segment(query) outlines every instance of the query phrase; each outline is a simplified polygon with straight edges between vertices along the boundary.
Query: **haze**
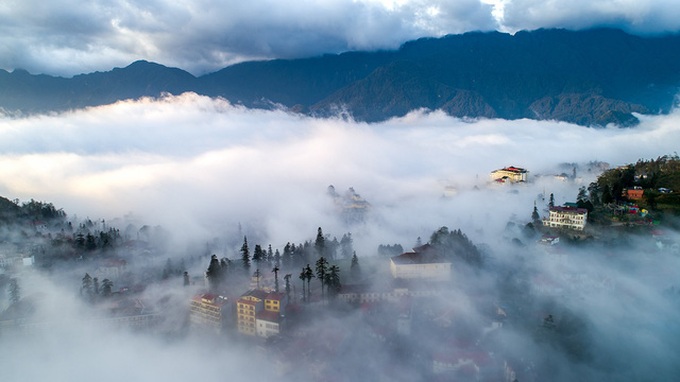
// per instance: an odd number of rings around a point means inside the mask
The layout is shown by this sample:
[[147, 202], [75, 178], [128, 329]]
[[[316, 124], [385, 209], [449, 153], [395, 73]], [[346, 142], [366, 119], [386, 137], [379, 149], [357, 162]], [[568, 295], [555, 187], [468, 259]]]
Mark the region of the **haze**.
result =
[[[594, 129], [554, 122], [453, 119], [441, 113], [416, 112], [384, 123], [368, 125], [345, 119], [312, 119], [280, 111], [249, 110], [191, 93], [159, 100], [130, 101], [58, 115], [0, 119], [0, 195], [11, 199], [48, 201], [79, 218], [104, 219], [111, 224], [160, 225], [170, 233], [166, 258], [178, 258], [214, 239], [221, 243], [222, 256], [237, 258], [238, 239], [245, 233], [251, 242], [280, 248], [287, 243], [313, 239], [317, 226], [335, 237], [351, 231], [358, 256], [375, 257], [378, 244], [401, 244], [406, 250], [441, 226], [459, 228], [491, 255], [494, 266], [514, 269], [522, 256], [522, 272], [547, 275], [580, 274], [586, 280], [615, 279], [616, 297], [608, 290], [587, 291], [582, 282], [563, 292], [559, 300], [586, 320], [595, 366], [555, 356], [556, 381], [575, 378], [622, 380], [663, 380], [677, 373], [678, 309], [662, 297], [662, 291], [678, 282], [678, 256], [662, 252], [655, 258], [634, 258], [636, 246], [615, 249], [630, 262], [609, 264], [602, 258], [607, 249], [577, 251], [570, 262], [555, 263], [538, 257], [534, 251], [511, 246], [512, 223], [521, 228], [529, 220], [535, 201], [542, 210], [546, 201], [539, 196], [553, 193], [558, 204], [574, 200], [580, 186], [586, 186], [600, 173], [588, 164], [597, 160], [614, 166], [674, 153], [680, 140], [680, 114], [640, 118], [641, 125], [633, 129]], [[60, 318], [56, 329], [45, 336], [11, 340], [0, 345], [0, 379], [4, 381], [36, 380], [101, 381], [140, 380], [184, 381], [191, 378], [243, 381], [276, 376], [276, 370], [255, 370], [250, 366], [259, 353], [249, 348], [192, 337], [175, 342], [73, 324], [82, 308], [76, 297], [78, 285], [62, 285], [37, 273], [24, 281], [26, 293], [45, 293], [41, 315]], [[461, 289], [454, 304], [461, 317], [472, 320], [479, 315], [472, 307], [477, 292], [489, 290], [491, 300], [503, 294], [494, 287], [493, 273], [468, 274], [460, 267], [460, 284], [480, 290]], [[351, 187], [372, 205], [363, 223], [348, 223], [341, 218], [327, 194], [329, 184], [341, 193]], [[514, 187], [488, 185], [490, 171], [511, 164], [529, 169], [531, 183]], [[503, 333], [503, 348], [515, 346], [518, 354], [539, 355], [545, 350], [517, 330]], [[178, 309], [187, 302], [193, 290], [156, 285], [145, 294], [167, 294]], [[371, 349], [352, 348], [346, 357], [337, 359], [351, 369]], [[573, 182], [553, 176], [577, 171]], [[201, 275], [208, 263], [190, 268], [192, 275]], [[378, 365], [385, 355], [373, 352], [371, 356]], [[418, 375], [406, 374], [403, 380], [418, 380]]]

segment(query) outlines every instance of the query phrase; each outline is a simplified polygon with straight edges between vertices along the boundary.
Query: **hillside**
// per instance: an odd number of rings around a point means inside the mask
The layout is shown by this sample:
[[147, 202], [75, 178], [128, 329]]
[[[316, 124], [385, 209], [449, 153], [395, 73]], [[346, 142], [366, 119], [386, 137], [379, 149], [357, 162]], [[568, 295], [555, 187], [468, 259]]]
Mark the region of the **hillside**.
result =
[[637, 124], [635, 113], [668, 113], [680, 86], [680, 36], [642, 37], [611, 29], [596, 29], [586, 31], [542, 30], [509, 34], [480, 32], [411, 41], [394, 51], [353, 52], [302, 59], [246, 62], [227, 67], [216, 72], [196, 77], [182, 70], [144, 61], [135, 62], [128, 67], [64, 78], [30, 74], [21, 70], [10, 72], [0, 70], [0, 108], [9, 114], [17, 115], [64, 110], [111, 103], [123, 99], [191, 91], [255, 108], [283, 107], [315, 116], [329, 116], [342, 109], [360, 121], [376, 122], [403, 115], [415, 109], [442, 110], [455, 117], [521, 118], [561, 120], [587, 126], [602, 126], [613, 123], [623, 127]]

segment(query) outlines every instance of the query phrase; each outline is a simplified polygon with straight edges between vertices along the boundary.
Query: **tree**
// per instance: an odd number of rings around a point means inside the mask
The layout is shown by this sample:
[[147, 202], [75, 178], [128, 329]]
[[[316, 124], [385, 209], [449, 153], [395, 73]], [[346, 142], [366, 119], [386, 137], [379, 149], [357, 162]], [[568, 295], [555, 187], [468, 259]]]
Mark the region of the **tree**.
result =
[[250, 259], [250, 254], [247, 239], [245, 235], [243, 244], [240, 249], [243, 267], [246, 272], [249, 273], [250, 265], [251, 264]]
[[285, 284], [285, 288], [288, 302], [289, 300], [290, 302], [290, 291], [291, 289], [290, 280], [292, 276], [291, 274], [287, 274], [284, 276]]
[[279, 284], [278, 277], [279, 267], [275, 266], [274, 267], [272, 270], [272, 273], [274, 273], [275, 279], [275, 292], [279, 293]]
[[100, 287], [99, 280], [97, 277], [94, 277], [93, 280], [93, 291], [94, 295], [99, 295], [100, 291]]
[[351, 261], [350, 269], [351, 275], [355, 277], [360, 273], [359, 260], [356, 254], [356, 252], [354, 252]]
[[107, 278], [102, 281], [102, 296], [107, 297], [109, 297], [112, 293], [112, 289], [113, 285], [112, 281]]
[[304, 270], [304, 273], [307, 284], [307, 301], [311, 301], [311, 292], [310, 285], [311, 279], [315, 277], [312, 269], [308, 263]]
[[92, 279], [91, 277], [87, 272], [83, 278], [82, 277], [82, 282], [81, 293], [85, 293], [87, 297], [91, 298], [93, 294], [92, 285]]
[[316, 268], [316, 277], [320, 280], [321, 284], [322, 298], [323, 300], [324, 292], [324, 284], [326, 279], [326, 275], [328, 271], [328, 262], [324, 257], [320, 257], [316, 262], [315, 266]]
[[11, 278], [9, 282], [9, 298], [11, 303], [14, 304], [19, 302], [21, 298], [21, 291], [20, 287], [16, 278]]
[[271, 244], [269, 244], [268, 247], [266, 254], [266, 258], [268, 263], [271, 265], [274, 261], [274, 254], [272, 250]]
[[209, 266], [206, 272], [206, 276], [209, 284], [210, 290], [214, 292], [218, 290], [222, 280], [222, 269], [221, 264], [217, 257], [217, 255], [213, 254], [210, 261]]
[[184, 271], [183, 276], [183, 284], [185, 287], [190, 285], [190, 279], [189, 275], [187, 271]]
[[353, 241], [351, 233], [348, 233], [343, 235], [340, 241], [340, 246], [341, 254], [342, 258], [350, 258], [353, 252]]
[[588, 200], [588, 196], [587, 191], [585, 186], [581, 186], [579, 189], [576, 200], [578, 204], [578, 202], [584, 202]]
[[537, 207], [535, 203], [534, 204], [533, 211], [531, 217], [532, 217], [532, 221], [536, 222], [540, 220], [540, 215], [539, 215]]
[[549, 206], [551, 208], [555, 206], [554, 194], [552, 193], [551, 192], [549, 199], [548, 207]]
[[262, 247], [258, 244], [256, 244], [253, 252], [252, 259], [255, 263], [257, 267], [258, 266], [265, 260], [266, 254], [263, 250]]
[[280, 267], [281, 265], [281, 255], [278, 248], [277, 250], [276, 248], [274, 255], [274, 264], [276, 267]]
[[328, 290], [329, 296], [334, 297], [340, 292], [341, 286], [340, 279], [339, 275], [340, 271], [339, 267], [336, 265], [332, 265], [329, 269], [327, 274], [325, 275], [326, 281], [326, 285]]
[[304, 267], [303, 267], [299, 277], [302, 281], [303, 300], [304, 301], [306, 301], [305, 285], [306, 279], [306, 271]]
[[259, 269], [259, 268], [253, 273], [253, 277], [255, 277], [256, 281], [256, 288], [259, 289], [260, 287], [260, 281], [261, 273]]
[[315, 242], [315, 246], [314, 244], [317, 254], [317, 256], [321, 257], [324, 256], [325, 252], [325, 245], [326, 247], [325, 239], [323, 235], [322, 229], [323, 228], [319, 227], [317, 233], [316, 239]]

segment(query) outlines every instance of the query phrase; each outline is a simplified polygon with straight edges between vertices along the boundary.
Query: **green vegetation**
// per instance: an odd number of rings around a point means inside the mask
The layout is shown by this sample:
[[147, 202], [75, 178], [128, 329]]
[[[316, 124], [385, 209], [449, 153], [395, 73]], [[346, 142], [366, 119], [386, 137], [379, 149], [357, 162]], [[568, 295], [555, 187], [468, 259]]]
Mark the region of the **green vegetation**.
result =
[[634, 201], [642, 207], [652, 210], [680, 212], [680, 194], [676, 191], [680, 190], [680, 158], [676, 155], [671, 156], [667, 155], [648, 160], [640, 160], [636, 163], [608, 170], [598, 177], [597, 181], [590, 184], [588, 188], [590, 199], [595, 207], [616, 203], [622, 203], [632, 199], [625, 194], [627, 189], [639, 189], [644, 191], [643, 198]]

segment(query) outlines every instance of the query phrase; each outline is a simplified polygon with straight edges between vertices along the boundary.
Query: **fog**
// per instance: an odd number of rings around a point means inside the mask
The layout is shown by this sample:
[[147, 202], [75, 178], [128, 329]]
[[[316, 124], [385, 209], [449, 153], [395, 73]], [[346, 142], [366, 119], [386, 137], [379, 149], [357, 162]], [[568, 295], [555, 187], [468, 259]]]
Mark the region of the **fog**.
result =
[[[356, 254], [363, 260], [376, 257], [378, 244], [399, 244], [408, 251], [420, 237], [424, 243], [438, 227], [460, 228], [487, 256], [486, 268], [479, 272], [454, 264], [457, 289], [432, 303], [437, 309], [454, 311], [453, 336], [476, 333], [481, 318], [480, 306], [508, 303], [509, 299], [523, 300], [517, 305], [573, 319], [583, 336], [561, 349], [548, 335], [535, 334], [543, 316], [533, 322], [499, 329], [492, 341], [499, 354], [533, 360], [536, 369], [555, 368], [555, 380], [573, 380], [577, 375], [587, 380], [663, 380], [677, 372], [679, 332], [677, 302], [663, 293], [678, 283], [680, 259], [675, 253], [659, 251], [644, 237], [615, 238], [614, 244], [564, 248], [565, 253], [549, 257], [521, 232], [530, 220], [534, 202], [544, 216], [549, 193], [554, 195], [556, 204], [575, 201], [579, 187], [588, 185], [601, 171], [593, 163], [602, 161], [612, 167], [676, 152], [680, 137], [680, 114], [642, 116], [639, 127], [591, 129], [560, 122], [521, 120], [459, 120], [437, 112], [420, 111], [379, 124], [356, 123], [346, 116], [333, 119], [315, 119], [280, 111], [250, 110], [191, 93], [154, 100], [132, 101], [56, 115], [0, 120], [0, 196], [25, 201], [32, 199], [50, 202], [77, 221], [89, 218], [125, 229], [127, 224], [160, 226], [168, 232], [166, 251], [156, 259], [156, 267], [169, 258], [177, 261], [204, 253], [206, 243], [212, 242], [220, 257], [237, 259], [242, 236], [247, 235], [249, 242], [281, 250], [286, 243], [313, 240], [318, 226], [332, 237], [352, 232]], [[103, 381], [136, 380], [180, 381], [195, 378], [213, 380], [281, 377], [281, 370], [253, 367], [255, 360], [265, 357], [261, 348], [237, 341], [191, 336], [169, 339], [101, 327], [96, 321], [84, 325], [79, 319], [89, 309], [78, 296], [80, 280], [88, 265], [75, 265], [70, 270], [48, 275], [35, 271], [21, 277], [24, 296], [38, 295], [38, 317], [58, 317], [48, 334], [0, 338], [0, 381], [40, 380]], [[382, 373], [384, 363], [394, 362], [394, 354], [384, 354], [358, 332], [346, 338], [332, 354], [333, 363], [313, 372], [283, 373], [284, 379], [345, 380]], [[165, 298], [166, 310], [177, 314], [163, 323], [166, 333], [179, 329], [190, 296], [200, 290], [200, 285], [182, 289], [179, 283], [160, 283], [146, 289], [144, 297], [154, 302]], [[371, 205], [359, 219], [348, 221], [327, 193], [329, 184], [342, 196], [350, 187]], [[512, 164], [529, 170], [529, 183], [517, 185], [496, 185], [489, 182], [489, 172]], [[359, 312], [349, 312], [342, 318], [324, 317], [308, 326], [311, 333], [363, 322]], [[416, 380], [425, 376], [405, 364], [396, 380]], [[403, 344], [435, 351], [441, 343], [426, 337], [418, 344]], [[186, 265], [194, 277], [206, 270], [207, 259]], [[584, 358], [569, 359], [571, 345], [587, 348]], [[374, 361], [361, 365], [367, 350]], [[550, 280], [548, 288], [535, 280]], [[509, 316], [527, 314], [507, 311]]]

